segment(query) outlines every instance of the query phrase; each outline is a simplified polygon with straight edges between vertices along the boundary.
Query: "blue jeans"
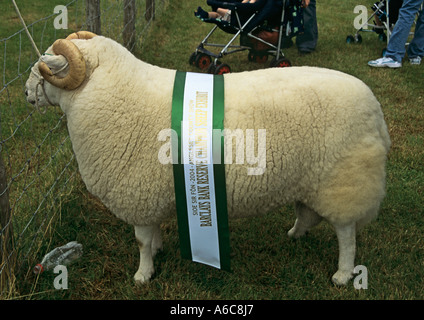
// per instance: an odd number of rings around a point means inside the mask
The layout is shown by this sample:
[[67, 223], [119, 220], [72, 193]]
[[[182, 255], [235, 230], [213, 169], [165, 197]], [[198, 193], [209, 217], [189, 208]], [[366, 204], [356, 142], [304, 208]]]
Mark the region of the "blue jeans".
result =
[[[401, 8], [399, 11], [399, 16], [389, 40], [386, 53], [386, 57], [389, 57], [396, 61], [401, 62], [405, 54], [405, 46], [417, 12], [419, 11], [420, 7], [424, 0], [404, 0]], [[418, 56], [423, 57], [424, 55], [424, 10], [420, 10], [413, 39], [410, 43], [408, 49], [408, 54], [409, 58], [414, 58]]]
[[318, 30], [316, 12], [316, 0], [311, 0], [309, 6], [303, 9], [304, 27], [304, 33], [296, 36], [296, 44], [299, 51], [310, 52], [314, 51], [317, 45], [318, 37]]

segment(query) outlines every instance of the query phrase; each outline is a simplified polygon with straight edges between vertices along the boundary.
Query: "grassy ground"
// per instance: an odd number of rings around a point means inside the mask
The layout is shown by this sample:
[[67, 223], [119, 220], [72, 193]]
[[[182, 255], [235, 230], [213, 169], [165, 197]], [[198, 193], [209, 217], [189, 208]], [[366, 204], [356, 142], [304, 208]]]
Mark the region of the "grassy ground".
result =
[[[180, 259], [176, 220], [166, 221], [162, 226], [165, 249], [155, 259], [156, 274], [150, 283], [140, 288], [134, 285], [132, 278], [138, 266], [138, 250], [131, 227], [115, 218], [96, 200], [91, 197], [77, 178], [71, 195], [61, 204], [60, 218], [52, 232], [51, 246], [60, 245], [71, 240], [77, 240], [84, 245], [84, 256], [69, 268], [69, 289], [60, 291], [53, 288], [55, 274], [47, 273], [37, 278], [29, 271], [20, 275], [16, 285], [17, 297], [32, 299], [423, 299], [424, 257], [424, 217], [423, 213], [424, 169], [424, 118], [423, 114], [424, 94], [424, 66], [412, 66], [406, 61], [403, 68], [398, 70], [371, 69], [366, 64], [368, 60], [379, 57], [385, 44], [380, 42], [375, 34], [364, 34], [362, 45], [346, 45], [344, 38], [353, 31], [354, 8], [358, 3], [352, 0], [346, 1], [328, 0], [318, 2], [319, 45], [315, 53], [308, 55], [299, 55], [295, 47], [286, 50], [285, 55], [296, 65], [311, 65], [336, 69], [356, 76], [369, 85], [382, 105], [392, 140], [388, 164], [387, 196], [383, 202], [379, 219], [359, 233], [356, 263], [367, 267], [369, 273], [368, 290], [355, 290], [352, 283], [343, 288], [334, 287], [330, 279], [337, 268], [338, 245], [335, 233], [329, 225], [324, 223], [315, 228], [304, 238], [294, 242], [285, 235], [294, 222], [293, 209], [289, 206], [263, 217], [230, 222], [233, 272], [228, 273]], [[192, 11], [204, 2], [191, 0], [180, 1], [170, 0], [166, 9], [156, 20], [142, 46], [134, 53], [145, 61], [164, 67], [188, 71], [196, 70], [187, 64], [189, 56], [211, 27], [194, 18]], [[246, 53], [231, 55], [225, 59], [235, 72], [267, 67], [248, 62]], [[223, 33], [219, 38], [229, 38]]]

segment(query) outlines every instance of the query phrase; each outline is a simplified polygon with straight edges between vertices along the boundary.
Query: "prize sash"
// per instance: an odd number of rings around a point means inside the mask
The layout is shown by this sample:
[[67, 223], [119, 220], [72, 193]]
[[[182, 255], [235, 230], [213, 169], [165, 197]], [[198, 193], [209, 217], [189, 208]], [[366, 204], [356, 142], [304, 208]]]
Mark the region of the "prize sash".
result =
[[178, 163], [173, 163], [176, 204], [181, 253], [183, 258], [212, 266], [224, 270], [230, 271], [228, 220], [224, 160], [224, 139], [222, 134], [224, 117], [224, 79], [222, 75], [203, 74], [177, 71], [175, 78], [172, 106], [172, 128], [176, 133], [174, 140], [178, 135], [178, 141], [172, 141], [172, 152], [178, 152], [178, 157], [173, 153], [173, 159], [178, 159]]

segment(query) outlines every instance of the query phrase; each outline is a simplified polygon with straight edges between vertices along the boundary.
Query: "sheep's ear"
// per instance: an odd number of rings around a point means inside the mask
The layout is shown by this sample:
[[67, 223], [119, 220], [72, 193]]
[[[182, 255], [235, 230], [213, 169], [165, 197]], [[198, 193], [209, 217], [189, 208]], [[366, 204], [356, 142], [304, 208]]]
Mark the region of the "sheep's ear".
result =
[[53, 55], [45, 53], [41, 57], [41, 61], [43, 61], [49, 68], [54, 74], [56, 72], [54, 71], [62, 70], [66, 67], [67, 63], [67, 62], [66, 58], [62, 55]]

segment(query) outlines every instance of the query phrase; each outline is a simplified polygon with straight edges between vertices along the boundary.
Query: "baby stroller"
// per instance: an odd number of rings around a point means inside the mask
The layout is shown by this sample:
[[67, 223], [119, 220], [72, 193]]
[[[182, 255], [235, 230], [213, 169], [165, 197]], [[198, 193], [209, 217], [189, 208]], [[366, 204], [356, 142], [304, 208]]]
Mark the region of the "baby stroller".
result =
[[[216, 24], [201, 42], [196, 49], [190, 56], [189, 63], [212, 74], [222, 74], [231, 72], [230, 66], [220, 61], [226, 55], [242, 51], [248, 50], [248, 60], [256, 62], [266, 62], [269, 55], [275, 56], [269, 65], [272, 67], [288, 67], [292, 64], [284, 55], [282, 48], [284, 40], [291, 37], [303, 31], [303, 19], [301, 7], [301, 0], [258, 0], [254, 3], [241, 3], [242, 0], [207, 0], [207, 3], [215, 12], [218, 8], [229, 9], [231, 13], [228, 19], [202, 19], [204, 22]], [[209, 39], [218, 28], [225, 32], [234, 35], [228, 43], [222, 44], [210, 43]], [[220, 48], [219, 52], [212, 52], [207, 48]], [[240, 38], [240, 45], [233, 44], [238, 37]]]
[[[373, 12], [366, 22], [361, 25], [356, 31], [355, 35], [347, 35], [346, 41], [348, 44], [353, 43], [362, 43], [362, 36], [358, 33], [363, 32], [375, 32], [380, 40], [388, 43], [390, 37], [391, 31], [398, 18], [399, 11], [403, 3], [403, 0], [381, 0], [373, 4], [371, 8]], [[369, 23], [374, 18], [374, 24]], [[372, 27], [369, 31], [368, 27]], [[385, 30], [388, 34], [386, 36]]]

